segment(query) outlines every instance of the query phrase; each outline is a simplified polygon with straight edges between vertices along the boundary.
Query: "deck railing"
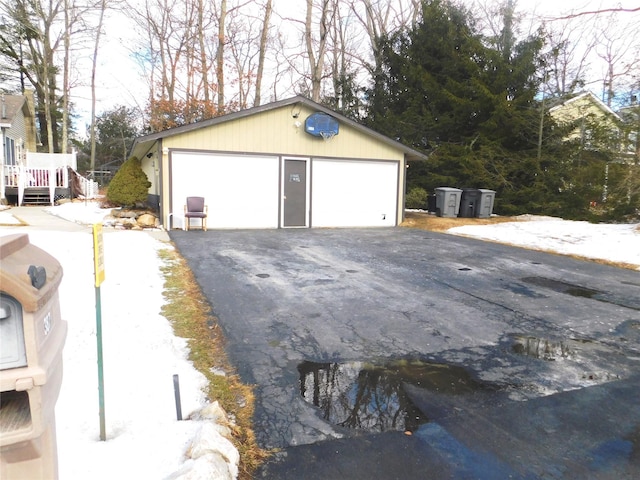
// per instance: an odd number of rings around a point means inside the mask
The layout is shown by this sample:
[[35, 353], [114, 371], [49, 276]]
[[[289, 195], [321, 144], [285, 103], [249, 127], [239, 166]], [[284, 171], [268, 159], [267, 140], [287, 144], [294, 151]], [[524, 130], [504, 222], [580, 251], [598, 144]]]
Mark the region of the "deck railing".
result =
[[26, 165], [5, 165], [3, 173], [6, 187], [13, 187], [18, 189], [18, 204], [22, 205], [26, 189], [48, 189], [50, 202], [53, 206], [55, 199], [55, 192], [57, 188], [69, 189], [72, 181], [76, 181], [76, 190], [87, 198], [95, 198], [98, 194], [98, 186], [97, 182], [85, 178], [76, 173], [76, 154], [44, 154], [28, 152], [26, 158]]
[[62, 168], [55, 169], [45, 168], [37, 168], [14, 165], [7, 165], [5, 168], [5, 177], [6, 181], [5, 185], [8, 187], [37, 187], [41, 188], [48, 187], [54, 187], [67, 188], [69, 183], [68, 178], [68, 168]]
[[85, 198], [89, 199], [93, 199], [98, 197], [99, 193], [99, 184], [95, 181], [78, 175], [77, 177], [80, 182], [81, 191]]

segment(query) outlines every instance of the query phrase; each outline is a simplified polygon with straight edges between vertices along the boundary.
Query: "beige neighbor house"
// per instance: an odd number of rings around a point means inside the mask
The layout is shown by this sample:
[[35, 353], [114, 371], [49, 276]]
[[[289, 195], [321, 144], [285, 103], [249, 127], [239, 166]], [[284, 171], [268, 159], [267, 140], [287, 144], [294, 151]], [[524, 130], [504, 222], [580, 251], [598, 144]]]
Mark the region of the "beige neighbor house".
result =
[[0, 138], [2, 146], [0, 153], [0, 165], [2, 169], [2, 175], [0, 179], [0, 199], [6, 199], [6, 186], [12, 184], [13, 174], [11, 170], [21, 163], [25, 151], [36, 151], [36, 136], [33, 103], [28, 101], [28, 96], [3, 94], [0, 97]]
[[77, 161], [75, 152], [67, 154], [57, 153], [37, 153], [38, 142], [36, 128], [33, 92], [28, 90], [25, 95], [0, 94], [0, 139], [2, 143], [0, 154], [0, 202], [17, 205], [36, 204], [46, 204], [53, 205], [55, 201], [64, 198], [71, 198], [81, 195], [88, 197], [96, 196], [98, 192], [98, 184], [77, 174]]
[[640, 165], [640, 105], [637, 100], [637, 96], [634, 96], [630, 105], [623, 108], [618, 112], [624, 123], [625, 129], [625, 136], [626, 148], [632, 159], [631, 161], [637, 165]]
[[621, 117], [591, 92], [584, 92], [553, 100], [549, 112], [555, 121], [561, 124], [575, 123], [575, 128], [566, 140], [580, 140], [586, 149], [597, 150], [612, 150], [625, 153], [623, 138], [623, 121]]
[[426, 159], [425, 155], [359, 124], [302, 96], [292, 98], [140, 137], [134, 143], [131, 154], [142, 160], [142, 166], [150, 181], [149, 199], [159, 210], [162, 222], [166, 229], [184, 227], [184, 205], [188, 196], [203, 196], [208, 207], [207, 227], [217, 229], [253, 228], [258, 229], [328, 227], [392, 227], [402, 222], [404, 215], [405, 174], [408, 160]]

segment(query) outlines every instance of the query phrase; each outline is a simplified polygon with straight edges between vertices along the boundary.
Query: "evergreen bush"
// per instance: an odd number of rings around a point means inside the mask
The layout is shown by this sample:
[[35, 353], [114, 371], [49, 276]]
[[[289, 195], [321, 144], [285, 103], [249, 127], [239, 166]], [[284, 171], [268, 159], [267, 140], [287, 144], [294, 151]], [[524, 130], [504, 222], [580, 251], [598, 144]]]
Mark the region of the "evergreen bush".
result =
[[421, 209], [426, 209], [427, 205], [427, 191], [423, 188], [419, 187], [411, 188], [406, 196], [405, 204], [406, 208]]
[[109, 185], [107, 192], [107, 199], [114, 204], [125, 207], [130, 207], [143, 206], [147, 203], [148, 190], [151, 185], [147, 176], [142, 169], [140, 160], [135, 156], [129, 158], [118, 170]]

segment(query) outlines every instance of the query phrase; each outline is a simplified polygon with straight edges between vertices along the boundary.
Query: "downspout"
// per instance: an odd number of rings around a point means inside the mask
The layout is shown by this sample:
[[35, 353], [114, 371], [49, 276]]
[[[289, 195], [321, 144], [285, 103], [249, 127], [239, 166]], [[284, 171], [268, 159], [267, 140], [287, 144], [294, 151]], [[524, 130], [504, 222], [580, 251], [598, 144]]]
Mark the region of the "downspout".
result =
[[6, 204], [5, 186], [6, 188], [5, 181], [6, 176], [5, 173], [5, 128], [3, 125], [0, 129], [0, 142], [1, 146], [0, 157], [0, 204]]
[[8, 126], [4, 124], [4, 120], [6, 117], [6, 111], [5, 96], [3, 93], [1, 97], [2, 107], [2, 114], [0, 120], [1, 125], [0, 126], [0, 141], [1, 145], [0, 160], [0, 203], [6, 203], [5, 188], [5, 153], [6, 149], [5, 142], [5, 130]]
[[403, 186], [401, 200], [401, 213], [400, 220], [396, 226], [397, 226], [404, 222], [405, 218], [406, 203], [407, 177], [407, 171], [409, 167], [407, 160], [407, 156], [405, 153], [404, 157], [404, 161], [401, 163], [404, 165], [403, 176]]
[[165, 164], [165, 153], [163, 145], [163, 140], [161, 137], [158, 141], [157, 150], [158, 166], [159, 170], [158, 175], [159, 183], [158, 187], [159, 199], [159, 210], [161, 222], [165, 230], [169, 231], [171, 228], [171, 214], [172, 216], [170, 200], [164, 197], [170, 192], [165, 192], [164, 183], [165, 172], [168, 167], [168, 158], [166, 159], [167, 163]]

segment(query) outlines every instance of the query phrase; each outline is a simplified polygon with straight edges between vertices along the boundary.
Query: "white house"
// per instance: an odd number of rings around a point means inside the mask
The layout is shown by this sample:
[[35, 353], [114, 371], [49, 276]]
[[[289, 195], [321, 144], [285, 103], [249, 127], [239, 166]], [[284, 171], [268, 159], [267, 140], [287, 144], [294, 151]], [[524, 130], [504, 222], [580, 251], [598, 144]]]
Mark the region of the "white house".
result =
[[26, 95], [12, 95], [4, 94], [0, 96], [0, 139], [2, 143], [0, 154], [0, 201], [20, 205], [27, 203], [53, 204], [57, 198], [70, 198], [79, 193], [88, 196], [97, 195], [97, 184], [76, 174], [77, 165], [75, 152], [68, 154], [37, 153], [37, 140], [33, 92], [26, 92]]

